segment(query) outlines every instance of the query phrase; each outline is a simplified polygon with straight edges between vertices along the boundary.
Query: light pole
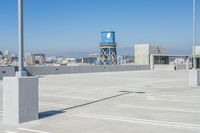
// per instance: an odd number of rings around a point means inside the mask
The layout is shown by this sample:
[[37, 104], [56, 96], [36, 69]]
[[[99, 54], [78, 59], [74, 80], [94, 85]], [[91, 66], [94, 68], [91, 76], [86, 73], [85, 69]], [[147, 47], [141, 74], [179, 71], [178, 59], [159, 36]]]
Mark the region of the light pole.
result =
[[189, 70], [189, 79], [188, 77], [189, 81], [189, 86], [192, 87], [199, 87], [200, 85], [200, 69], [197, 69], [196, 62], [196, 0], [193, 0], [193, 50], [192, 55], [193, 53], [192, 57], [193, 55], [193, 69], [191, 70]]
[[195, 57], [196, 51], [196, 47], [195, 49], [196, 45], [196, 0], [193, 0], [193, 69], [196, 69], [196, 55]]
[[24, 55], [24, 35], [23, 20], [23, 0], [18, 0], [18, 38], [19, 42], [17, 43], [19, 43], [18, 58], [19, 65], [18, 66], [19, 68], [17, 69], [19, 69], [17, 73], [16, 71], [16, 76], [26, 76], [27, 74], [25, 70], [24, 69], [24, 63], [23, 59]]

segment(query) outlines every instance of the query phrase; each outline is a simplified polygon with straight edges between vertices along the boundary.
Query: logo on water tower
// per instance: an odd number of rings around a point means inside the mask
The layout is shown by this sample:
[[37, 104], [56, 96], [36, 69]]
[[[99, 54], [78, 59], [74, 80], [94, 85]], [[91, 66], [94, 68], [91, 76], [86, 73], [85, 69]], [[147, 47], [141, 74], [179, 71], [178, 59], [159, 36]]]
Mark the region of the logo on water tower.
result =
[[107, 36], [107, 40], [110, 40], [112, 36], [111, 33], [108, 33]]

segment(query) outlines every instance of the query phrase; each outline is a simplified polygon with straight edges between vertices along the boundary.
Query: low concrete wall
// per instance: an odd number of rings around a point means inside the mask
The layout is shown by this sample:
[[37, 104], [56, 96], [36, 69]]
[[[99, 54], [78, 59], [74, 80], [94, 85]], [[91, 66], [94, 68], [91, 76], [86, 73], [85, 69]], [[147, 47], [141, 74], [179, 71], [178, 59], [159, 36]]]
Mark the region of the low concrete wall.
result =
[[148, 65], [120, 65], [118, 66], [52, 66], [34, 67], [26, 67], [26, 69], [29, 75], [50, 75], [61, 74], [78, 73], [85, 73], [102, 72], [120, 71], [129, 71], [146, 70], [150, 70], [150, 66]]
[[176, 66], [176, 70], [186, 70], [187, 69], [187, 65], [185, 64], [179, 64], [177, 65]]
[[[33, 67], [26, 67], [26, 69], [29, 75], [35, 76], [36, 75], [48, 75], [61, 74], [78, 73], [87, 73], [100, 72], [104, 72], [121, 71], [129, 71], [146, 70], [150, 70], [150, 66], [148, 65], [122, 65], [118, 66], [51, 66]], [[15, 67], [0, 67], [0, 80], [2, 80], [4, 76], [14, 76], [15, 74]]]
[[4, 79], [3, 78], [3, 77], [8, 76], [14, 76], [15, 74], [15, 67], [0, 67], [0, 80]]
[[166, 64], [168, 65], [164, 65], [158, 64], [160, 65], [154, 65], [154, 70], [174, 70], [175, 65], [174, 67], [174, 65], [170, 65]]
[[160, 64], [158, 65], [154, 65], [154, 70], [186, 70], [186, 64], [178, 64], [176, 65], [172, 64], [168, 64], [164, 65]]

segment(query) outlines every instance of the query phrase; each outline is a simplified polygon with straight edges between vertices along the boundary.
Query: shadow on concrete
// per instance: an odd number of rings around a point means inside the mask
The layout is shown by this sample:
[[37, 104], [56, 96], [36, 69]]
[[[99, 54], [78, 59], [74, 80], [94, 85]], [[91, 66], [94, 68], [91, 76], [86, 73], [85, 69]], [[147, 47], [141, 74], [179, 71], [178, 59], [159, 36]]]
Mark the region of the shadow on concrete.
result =
[[63, 113], [66, 111], [58, 110], [50, 110], [52, 111], [40, 112], [39, 115], [39, 119], [41, 119], [52, 116]]
[[122, 94], [115, 95], [101, 99], [86, 103], [70, 107], [58, 110], [52, 110], [39, 113], [39, 119], [41, 119], [52, 116], [59, 114], [64, 113], [68, 110], [69, 110], [85, 106], [93, 104], [107, 100], [111, 99], [125, 95], [131, 94], [132, 93], [145, 94], [145, 92], [138, 92], [122, 91], [118, 91], [122, 93]]

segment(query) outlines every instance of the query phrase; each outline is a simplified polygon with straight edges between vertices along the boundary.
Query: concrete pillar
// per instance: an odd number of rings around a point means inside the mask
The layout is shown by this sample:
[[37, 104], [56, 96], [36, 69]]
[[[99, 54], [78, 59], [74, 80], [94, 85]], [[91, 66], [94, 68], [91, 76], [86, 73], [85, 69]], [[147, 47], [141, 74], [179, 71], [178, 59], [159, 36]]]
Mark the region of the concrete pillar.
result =
[[189, 56], [188, 58], [187, 56], [186, 63], [186, 70], [189, 70], [190, 68]]
[[150, 55], [150, 69], [153, 70], [154, 70], [154, 55]]
[[14, 125], [38, 119], [38, 78], [36, 77], [5, 77], [3, 80], [3, 122], [7, 124], [14, 124]]
[[196, 87], [200, 86], [200, 70], [196, 69], [191, 69], [193, 70], [189, 70], [189, 86], [192, 87]]

